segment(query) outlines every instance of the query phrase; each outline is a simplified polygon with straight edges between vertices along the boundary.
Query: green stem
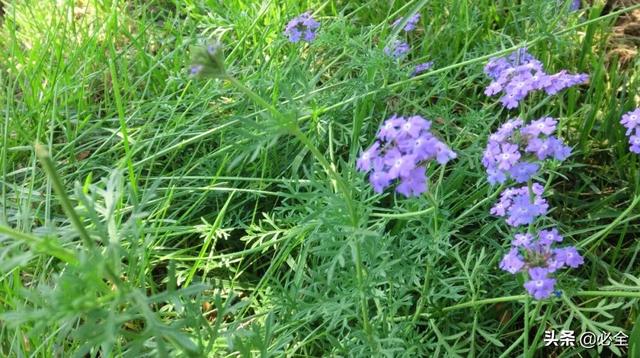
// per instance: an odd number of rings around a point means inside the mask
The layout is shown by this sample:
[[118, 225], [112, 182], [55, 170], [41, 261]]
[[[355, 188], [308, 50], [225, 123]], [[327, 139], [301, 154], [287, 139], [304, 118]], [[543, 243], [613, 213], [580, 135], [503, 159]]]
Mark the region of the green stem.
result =
[[62, 182], [55, 169], [55, 166], [50, 156], [50, 155], [44, 147], [37, 142], [35, 145], [35, 152], [49, 178], [52, 182], [54, 190], [58, 197], [64, 211], [71, 221], [72, 224], [78, 232], [80, 237], [89, 250], [95, 248], [95, 243], [90, 237], [79, 217], [76, 213], [70, 200], [67, 195]]
[[530, 297], [527, 297], [525, 301], [524, 310], [524, 319], [523, 342], [524, 348], [523, 352], [523, 356], [526, 358], [528, 356], [529, 340], [529, 329], [530, 331], [529, 322], [529, 311], [530, 301], [531, 301]]
[[[471, 301], [443, 308], [442, 311], [447, 312], [465, 308], [502, 302], [521, 301], [527, 299], [528, 295], [523, 294], [521, 295], [507, 296]], [[581, 297], [609, 297], [632, 298], [640, 298], [640, 292], [630, 291], [579, 291], [572, 294], [572, 296]]]

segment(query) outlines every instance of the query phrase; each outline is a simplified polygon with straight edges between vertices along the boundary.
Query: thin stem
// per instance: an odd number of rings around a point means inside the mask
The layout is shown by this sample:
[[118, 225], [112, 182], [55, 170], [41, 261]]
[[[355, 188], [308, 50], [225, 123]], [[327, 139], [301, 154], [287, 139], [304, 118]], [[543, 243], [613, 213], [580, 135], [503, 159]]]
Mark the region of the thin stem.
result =
[[44, 147], [37, 142], [35, 145], [35, 152], [44, 169], [51, 181], [54, 189], [59, 199], [63, 209], [71, 221], [72, 224], [78, 232], [80, 237], [89, 250], [95, 248], [95, 243], [90, 237], [78, 215], [75, 211], [71, 202], [67, 195], [62, 182], [55, 169], [55, 166], [50, 156], [50, 155]]
[[526, 358], [528, 356], [529, 340], [529, 329], [530, 331], [529, 322], [529, 313], [530, 307], [529, 309], [531, 299], [528, 296], [525, 301], [524, 310], [524, 319], [523, 342], [524, 348], [523, 352], [523, 356]]

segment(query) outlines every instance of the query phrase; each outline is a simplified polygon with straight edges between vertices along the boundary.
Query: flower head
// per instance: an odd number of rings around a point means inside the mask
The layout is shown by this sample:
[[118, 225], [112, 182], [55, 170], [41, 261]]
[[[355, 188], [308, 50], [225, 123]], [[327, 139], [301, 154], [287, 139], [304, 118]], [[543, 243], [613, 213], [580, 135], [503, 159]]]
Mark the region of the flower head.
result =
[[549, 297], [554, 290], [556, 280], [547, 276], [549, 272], [543, 268], [536, 267], [529, 270], [530, 280], [523, 285], [527, 290], [535, 299], [540, 300]]
[[203, 76], [220, 77], [224, 76], [226, 72], [224, 62], [224, 57], [222, 44], [216, 40], [205, 46], [196, 46], [191, 49], [192, 60], [189, 70], [190, 75], [195, 76]]
[[499, 93], [503, 93], [500, 101], [504, 107], [511, 109], [516, 108], [519, 104], [529, 93], [539, 90], [544, 90], [548, 95], [552, 95], [566, 88], [586, 82], [589, 77], [585, 74], [577, 74], [573, 75], [563, 71], [553, 75], [549, 75], [544, 72], [542, 63], [529, 54], [526, 49], [520, 49], [509, 55], [504, 57], [490, 59], [483, 71], [493, 80], [485, 90], [485, 94], [489, 96], [495, 95]]
[[359, 171], [370, 172], [369, 180], [375, 191], [379, 193], [397, 181], [396, 191], [406, 197], [418, 196], [427, 190], [425, 163], [429, 160], [434, 159], [443, 164], [456, 157], [455, 153], [445, 144], [439, 140], [430, 132], [431, 122], [420, 116], [399, 117], [394, 115], [383, 123], [377, 134], [377, 141], [370, 147], [361, 153], [356, 163], [356, 167]]
[[425, 72], [433, 67], [433, 62], [431, 61], [423, 63], [416, 65], [416, 66], [411, 74], [412, 78], [413, 77]]
[[543, 299], [550, 296], [556, 281], [550, 275], [560, 269], [569, 267], [576, 268], [583, 264], [584, 260], [575, 247], [571, 246], [558, 248], [553, 247], [556, 243], [560, 243], [563, 239], [556, 228], [541, 230], [536, 235], [528, 233], [515, 234], [511, 247], [505, 255], [499, 265], [500, 269], [513, 274], [520, 272], [528, 272], [530, 280], [523, 285], [535, 299]]
[[515, 189], [507, 189], [502, 193], [498, 202], [491, 208], [490, 213], [495, 216], [506, 217], [506, 222], [511, 226], [517, 227], [521, 225], [530, 224], [539, 216], [547, 214], [548, 208], [548, 203], [542, 196], [543, 189], [540, 184], [534, 183], [530, 192], [529, 187], [525, 186]]
[[541, 166], [537, 161], [541, 161], [551, 157], [561, 161], [566, 159], [571, 154], [571, 148], [552, 135], [556, 128], [557, 121], [549, 116], [532, 121], [529, 125], [524, 125], [523, 121], [519, 119], [510, 120], [505, 123], [494, 133], [490, 136], [481, 162], [487, 170], [487, 177], [490, 184], [504, 183], [509, 177], [518, 183], [525, 183], [536, 174]]
[[[416, 13], [408, 19], [403, 29], [405, 32], [409, 32], [414, 30], [415, 29], [417, 24], [420, 19], [421, 15], [418, 13]], [[402, 20], [401, 18], [396, 20], [395, 20], [392, 25], [394, 27], [398, 26], [401, 22]]]
[[286, 25], [284, 33], [288, 38], [290, 42], [295, 43], [302, 41], [310, 42], [314, 40], [316, 36], [316, 31], [319, 27], [320, 23], [315, 20], [312, 16], [310, 12], [306, 12], [293, 19]]
[[640, 107], [634, 110], [624, 114], [621, 119], [620, 123], [626, 128], [626, 136], [628, 136], [629, 140], [630, 147], [629, 148], [632, 153], [640, 154]]
[[393, 40], [391, 44], [390, 44], [384, 48], [384, 53], [389, 56], [394, 57], [392, 58], [398, 59], [404, 56], [410, 49], [410, 48], [407, 42], [402, 41], [395, 39], [397, 40]]

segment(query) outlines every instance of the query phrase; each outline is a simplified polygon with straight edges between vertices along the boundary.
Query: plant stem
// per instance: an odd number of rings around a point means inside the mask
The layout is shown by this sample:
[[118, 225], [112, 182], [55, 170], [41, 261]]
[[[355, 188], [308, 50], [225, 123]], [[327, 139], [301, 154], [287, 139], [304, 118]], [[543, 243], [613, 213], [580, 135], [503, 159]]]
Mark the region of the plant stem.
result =
[[78, 215], [77, 215], [69, 198], [67, 195], [62, 182], [55, 169], [55, 166], [50, 156], [45, 147], [36, 142], [35, 147], [35, 152], [43, 167], [46, 173], [52, 182], [54, 190], [58, 197], [65, 213], [70, 219], [72, 224], [78, 232], [80, 237], [88, 249], [92, 249], [95, 248], [95, 243], [90, 237]]

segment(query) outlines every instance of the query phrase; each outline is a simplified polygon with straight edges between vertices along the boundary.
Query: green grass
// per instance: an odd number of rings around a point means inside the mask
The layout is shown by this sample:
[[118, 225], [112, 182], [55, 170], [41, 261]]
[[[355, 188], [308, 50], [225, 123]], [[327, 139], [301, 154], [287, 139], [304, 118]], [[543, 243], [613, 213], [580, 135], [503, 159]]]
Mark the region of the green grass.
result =
[[[468, 356], [487, 357], [598, 356], [596, 349], [543, 347], [544, 330], [625, 331], [636, 350], [640, 348], [639, 302], [640, 298], [640, 171], [638, 155], [630, 154], [619, 116], [638, 106], [638, 60], [623, 64], [610, 54], [610, 38], [616, 18], [631, 8], [605, 13], [601, 3], [572, 14], [552, 1], [435, 0], [427, 1], [186, 1], [29, 0], [5, 1], [0, 40], [0, 355], [9, 357], [42, 356]], [[546, 186], [552, 210], [542, 223], [559, 227], [568, 243], [578, 245], [586, 264], [557, 276], [563, 296], [538, 302], [531, 300], [515, 277], [498, 269], [512, 230], [488, 212], [502, 188], [488, 186], [480, 160], [489, 134], [509, 117], [519, 115], [528, 120], [550, 114], [560, 120], [560, 134], [575, 150], [562, 165], [550, 164], [539, 178]], [[459, 156], [445, 166], [429, 165], [429, 193], [409, 200], [389, 192], [376, 196], [354, 165], [359, 151], [370, 145], [381, 122], [394, 113], [417, 114], [434, 119], [433, 129]], [[482, 70], [488, 59], [525, 45], [552, 71], [588, 72], [590, 83], [546, 99], [539, 96], [528, 99], [520, 110], [507, 111], [482, 93], [488, 81]], [[225, 44], [226, 69], [236, 80], [192, 78], [188, 73], [192, 48], [217, 37]], [[422, 14], [419, 30], [408, 37], [413, 49], [403, 62], [389, 60], [382, 51], [393, 36], [392, 20], [418, 12]], [[310, 8], [322, 24], [317, 40], [310, 44], [289, 44], [281, 33], [287, 21]], [[434, 70], [410, 79], [414, 64], [435, 60]], [[606, 346], [601, 354], [628, 354]]]

